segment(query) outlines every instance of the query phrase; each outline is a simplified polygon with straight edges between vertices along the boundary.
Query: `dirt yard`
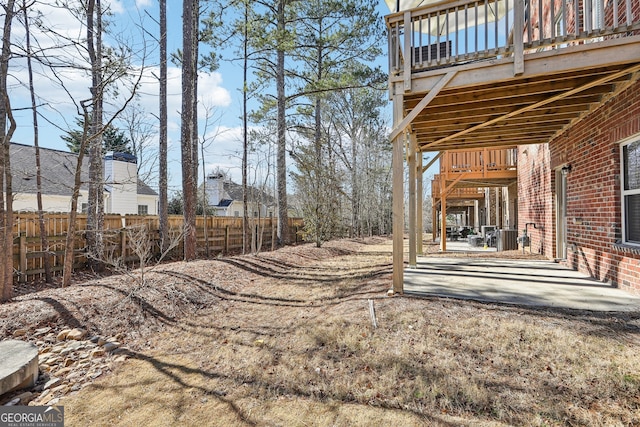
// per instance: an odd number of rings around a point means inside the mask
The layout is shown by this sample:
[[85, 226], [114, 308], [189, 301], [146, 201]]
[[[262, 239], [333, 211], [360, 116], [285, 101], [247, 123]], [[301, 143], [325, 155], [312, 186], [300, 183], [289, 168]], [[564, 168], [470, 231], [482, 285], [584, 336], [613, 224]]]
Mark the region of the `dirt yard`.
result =
[[[379, 238], [362, 241], [346, 240], [328, 243], [320, 249], [308, 244], [263, 254], [159, 265], [154, 271], [79, 281], [67, 289], [42, 289], [34, 293], [23, 287], [14, 302], [0, 305], [0, 338], [16, 337], [37, 343], [41, 353], [41, 381], [29, 394], [2, 396], [0, 405], [20, 397], [20, 404], [63, 404], [67, 426], [247, 426], [401, 426], [457, 426], [546, 425], [623, 426], [640, 425], [640, 315], [545, 310], [433, 298], [385, 295], [391, 284], [391, 240]], [[73, 342], [63, 337], [73, 328], [87, 333]], [[372, 327], [368, 300], [373, 300], [378, 328]]]

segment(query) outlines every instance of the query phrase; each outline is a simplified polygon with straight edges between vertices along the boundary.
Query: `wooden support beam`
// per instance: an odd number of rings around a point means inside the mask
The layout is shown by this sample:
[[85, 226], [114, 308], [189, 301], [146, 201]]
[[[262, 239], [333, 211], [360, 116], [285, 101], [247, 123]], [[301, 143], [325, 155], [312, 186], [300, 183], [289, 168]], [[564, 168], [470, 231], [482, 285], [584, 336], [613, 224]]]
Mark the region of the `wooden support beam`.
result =
[[[404, 228], [404, 141], [403, 136], [397, 136], [392, 143], [392, 198], [393, 196], [392, 208], [393, 262], [393, 292], [398, 293], [403, 293], [403, 271], [404, 267], [403, 258], [404, 246], [403, 242]], [[394, 123], [396, 123], [402, 118], [403, 100], [403, 95], [395, 95], [393, 104], [394, 108]]]
[[443, 152], [439, 152], [434, 158], [429, 161], [427, 165], [422, 168], [422, 173], [426, 172], [442, 155]]
[[[450, 71], [442, 77], [421, 101], [417, 104], [415, 108], [410, 111], [399, 123], [394, 123], [394, 128], [390, 135], [390, 139], [393, 140], [405, 130], [409, 125], [437, 95], [457, 73], [456, 71]], [[395, 107], [395, 100], [394, 98], [394, 109]]]
[[[413, 55], [411, 43], [411, 37], [413, 33], [412, 28], [411, 13], [410, 9], [404, 12], [404, 69], [403, 73], [404, 77], [404, 91], [407, 92], [411, 91], [411, 87], [412, 75], [411, 71], [412, 69]], [[391, 138], [393, 139], [396, 137], [392, 136]]]
[[417, 245], [417, 254], [420, 255], [424, 254], [423, 247], [423, 233], [424, 229], [423, 214], [424, 216], [423, 207], [424, 202], [423, 197], [424, 197], [423, 190], [423, 160], [422, 153], [418, 151], [417, 156], [417, 163], [416, 167], [417, 173], [417, 197], [418, 195], [417, 206], [418, 210], [417, 215], [417, 225], [416, 229]]
[[442, 252], [446, 251], [446, 240], [447, 236], [446, 231], [446, 200], [445, 183], [446, 183], [445, 179], [441, 175], [441, 182], [440, 180], [441, 188], [441, 222], [440, 229], [441, 227], [440, 238], [440, 248]]
[[515, 0], [514, 15], [513, 40], [514, 50], [514, 76], [522, 75], [524, 72], [524, 45], [523, 41], [524, 33], [524, 0]]
[[[447, 195], [452, 191], [454, 187], [467, 173], [460, 173], [453, 181], [452, 183], [447, 186], [443, 189], [442, 195]], [[443, 186], [447, 185], [446, 184], [446, 182], [444, 179], [440, 182], [444, 183]]]
[[617, 72], [607, 75], [575, 88], [559, 94], [557, 94], [546, 99], [517, 109], [508, 113], [455, 133], [428, 144], [422, 146], [422, 150], [427, 147], [441, 144], [445, 142], [459, 137], [494, 124], [507, 119], [543, 106], [568, 97], [596, 86], [598, 86], [620, 77], [640, 70], [640, 64], [636, 64]]
[[416, 227], [417, 221], [416, 217], [417, 209], [416, 203], [417, 199], [416, 191], [417, 169], [416, 153], [417, 144], [415, 134], [409, 134], [409, 145], [407, 155], [409, 174], [409, 208], [408, 216], [409, 248], [409, 268], [416, 268], [417, 264], [416, 253], [417, 248], [416, 233]]

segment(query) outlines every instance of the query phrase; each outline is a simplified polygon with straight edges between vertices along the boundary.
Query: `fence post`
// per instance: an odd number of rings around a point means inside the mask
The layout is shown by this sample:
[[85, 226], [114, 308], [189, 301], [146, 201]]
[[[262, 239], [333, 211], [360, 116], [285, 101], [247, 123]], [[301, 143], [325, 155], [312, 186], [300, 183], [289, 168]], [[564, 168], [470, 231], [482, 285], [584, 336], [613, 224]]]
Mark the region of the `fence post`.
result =
[[227, 225], [225, 226], [224, 245], [224, 252], [225, 254], [229, 252], [229, 246], [230, 232], [229, 225]]
[[120, 248], [121, 252], [120, 255], [123, 261], [126, 262], [126, 253], [127, 243], [126, 234], [126, 230], [127, 229], [123, 228], [120, 231]]
[[26, 283], [27, 279], [27, 252], [26, 233], [19, 233], [19, 273], [18, 278], [20, 283]]

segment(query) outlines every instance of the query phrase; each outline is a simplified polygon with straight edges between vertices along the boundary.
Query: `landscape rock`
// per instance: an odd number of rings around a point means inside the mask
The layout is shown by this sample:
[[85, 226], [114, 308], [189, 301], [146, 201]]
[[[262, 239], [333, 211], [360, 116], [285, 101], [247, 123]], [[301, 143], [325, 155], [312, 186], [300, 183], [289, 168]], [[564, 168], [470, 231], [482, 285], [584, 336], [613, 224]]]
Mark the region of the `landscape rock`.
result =
[[58, 385], [62, 382], [62, 379], [60, 378], [52, 378], [46, 382], [44, 386], [44, 390], [50, 389]]
[[58, 333], [56, 338], [57, 338], [58, 341], [64, 341], [71, 330], [69, 329], [64, 329]]
[[19, 399], [20, 403], [24, 405], [28, 403], [33, 397], [34, 396], [32, 392], [28, 391], [21, 394], [15, 397], [18, 399]]
[[81, 340], [87, 335], [87, 331], [82, 329], [76, 328], [72, 330], [67, 334], [66, 338], [70, 340]]
[[114, 342], [107, 342], [102, 345], [103, 349], [107, 352], [110, 352], [120, 347], [121, 345], [122, 344], [116, 341], [112, 341]]
[[104, 356], [106, 352], [105, 351], [103, 348], [97, 348], [91, 351], [91, 357], [93, 358], [100, 357]]
[[23, 336], [27, 334], [27, 330], [25, 329], [16, 329], [13, 333], [13, 337], [19, 337]]
[[53, 329], [50, 327], [43, 327], [45, 328], [40, 328], [35, 330], [34, 332], [34, 336], [39, 336], [44, 335], [50, 332]]
[[20, 403], [20, 399], [19, 398], [15, 398], [13, 399], [4, 405], [5, 406], [14, 406]]
[[88, 338], [88, 331], [79, 328], [73, 329], [66, 328], [58, 332], [49, 326], [31, 331], [25, 328], [16, 331], [21, 339], [35, 343], [38, 349], [38, 368], [40, 373], [37, 377], [35, 386], [28, 391], [5, 395], [0, 401], [0, 405], [51, 405], [67, 394], [75, 392], [84, 388], [89, 385], [99, 377], [111, 371], [116, 363], [121, 363], [127, 360], [127, 354], [121, 353], [130, 351], [121, 343], [125, 336], [121, 333], [117, 336], [105, 337], [94, 335]]

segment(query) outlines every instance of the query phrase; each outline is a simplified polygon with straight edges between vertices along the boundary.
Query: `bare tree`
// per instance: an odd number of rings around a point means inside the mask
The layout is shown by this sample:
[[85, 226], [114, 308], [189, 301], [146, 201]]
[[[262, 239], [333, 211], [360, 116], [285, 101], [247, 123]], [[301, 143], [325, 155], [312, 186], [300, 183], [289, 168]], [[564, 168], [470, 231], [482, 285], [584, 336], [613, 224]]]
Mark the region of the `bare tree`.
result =
[[193, 164], [197, 154], [193, 154], [194, 148], [194, 139], [197, 140], [197, 131], [194, 127], [194, 105], [196, 98], [196, 91], [197, 68], [195, 50], [198, 38], [198, 23], [196, 11], [198, 10], [198, 0], [183, 2], [183, 43], [182, 66], [182, 94], [181, 129], [182, 179], [185, 229], [184, 238], [184, 261], [190, 261], [195, 259], [197, 242], [196, 229], [196, 213], [197, 195], [196, 188], [197, 176], [194, 172], [198, 166]]
[[28, 8], [26, 0], [23, 0], [22, 8], [26, 40], [26, 53], [29, 84], [29, 88], [31, 99], [34, 134], [35, 157], [36, 167], [36, 184], [37, 190], [36, 194], [37, 200], [38, 217], [40, 233], [41, 245], [43, 252], [43, 261], [46, 283], [52, 283], [51, 259], [49, 253], [49, 245], [44, 216], [42, 197], [42, 181], [39, 142], [39, 136], [38, 117], [34, 83], [33, 76], [32, 55]]
[[157, 166], [158, 154], [150, 144], [155, 133], [154, 125], [147, 119], [147, 115], [139, 103], [134, 103], [123, 112], [120, 122], [129, 141], [132, 154], [136, 156], [137, 162], [137, 170], [138, 178], [144, 182], [147, 183], [157, 180]]
[[[7, 84], [8, 68], [11, 52], [11, 33], [12, 21], [15, 14], [15, 0], [8, 0], [3, 7], [5, 12], [4, 17], [2, 41], [2, 48], [0, 54], [0, 248], [3, 254], [0, 264], [0, 278], [2, 282], [0, 300], [7, 301], [12, 298], [13, 290], [13, 219], [11, 169], [9, 153], [11, 138], [16, 126], [11, 113], [11, 106], [7, 91]], [[7, 120], [11, 123], [7, 131]]]
[[159, 116], [160, 133], [159, 136], [159, 218], [161, 249], [164, 252], [168, 246], [169, 239], [168, 210], [168, 166], [167, 162], [168, 152], [168, 147], [167, 128], [168, 120], [167, 97], [167, 30], [166, 7], [166, 0], [160, 0], [160, 77], [159, 81], [160, 87]]
[[91, 116], [91, 132], [94, 136], [89, 145], [89, 176], [90, 182], [89, 186], [86, 239], [92, 267], [96, 270], [102, 269], [101, 264], [92, 261], [102, 259], [103, 243], [102, 231], [104, 227], [104, 178], [102, 152], [102, 140], [101, 133], [103, 118], [103, 96], [104, 88], [102, 62], [103, 58], [102, 49], [102, 13], [101, 0], [88, 0], [86, 12], [87, 40], [87, 49], [91, 71], [92, 85], [90, 89], [92, 97], [91, 101], [92, 107]]
[[[220, 124], [222, 116], [215, 108], [207, 105], [205, 105], [205, 120], [201, 137], [200, 138], [199, 146], [201, 154], [203, 183], [202, 184], [202, 203], [203, 207], [202, 211], [204, 222], [205, 251], [207, 258], [209, 255], [208, 217], [209, 209], [207, 191], [207, 181], [205, 163], [205, 151], [215, 140], [220, 135], [221, 131]], [[216, 129], [212, 132], [209, 131], [212, 127]]]

